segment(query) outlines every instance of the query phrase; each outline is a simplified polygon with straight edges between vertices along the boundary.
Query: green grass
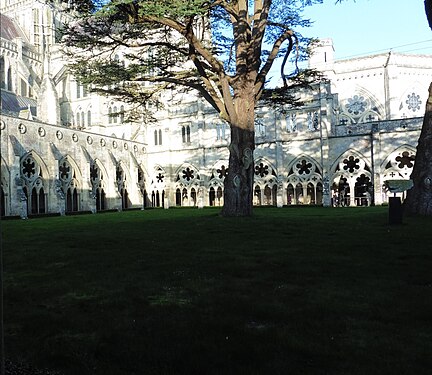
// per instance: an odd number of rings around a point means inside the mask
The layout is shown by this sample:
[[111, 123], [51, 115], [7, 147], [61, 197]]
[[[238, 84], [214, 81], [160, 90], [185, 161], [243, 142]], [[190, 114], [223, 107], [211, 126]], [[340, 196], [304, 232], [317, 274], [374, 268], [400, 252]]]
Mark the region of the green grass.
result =
[[306, 208], [256, 209], [253, 218], [234, 219], [220, 218], [217, 210], [178, 209], [141, 211], [1, 222], [3, 239], [5, 292], [5, 328], [6, 356], [11, 360], [59, 370], [67, 374], [123, 375], [172, 374], [204, 375], [257, 374], [431, 374], [432, 360], [432, 218], [404, 218], [404, 225], [388, 226], [387, 207], [336, 209]]

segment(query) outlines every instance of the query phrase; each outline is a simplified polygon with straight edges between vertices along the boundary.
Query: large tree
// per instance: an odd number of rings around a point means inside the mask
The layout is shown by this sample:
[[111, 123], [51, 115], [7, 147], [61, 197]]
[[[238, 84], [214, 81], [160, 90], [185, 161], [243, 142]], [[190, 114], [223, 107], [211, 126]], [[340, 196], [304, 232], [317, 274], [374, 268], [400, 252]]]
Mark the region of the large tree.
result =
[[[426, 106], [425, 114], [421, 133], [419, 138], [414, 166], [411, 178], [413, 181], [413, 187], [407, 192], [407, 198], [404, 203], [405, 210], [408, 214], [415, 215], [415, 214], [432, 216], [432, 82], [429, 88], [429, 97]], [[432, 0], [425, 0], [425, 11], [429, 25], [432, 30]]]
[[[247, 216], [252, 214], [254, 167], [253, 153], [255, 146], [254, 134], [255, 110], [258, 102], [266, 98], [292, 100], [292, 96], [287, 94], [289, 87], [301, 85], [308, 80], [305, 72], [286, 75], [282, 67], [283, 88], [269, 92], [265, 87], [267, 77], [277, 58], [281, 57], [283, 68], [290, 58], [306, 48], [305, 39], [294, 30], [311, 24], [300, 16], [303, 7], [323, 0], [110, 0], [70, 24], [66, 31], [65, 43], [74, 57], [73, 69], [83, 83], [88, 84], [95, 90], [118, 96], [138, 106], [144, 114], [145, 102], [158, 99], [156, 94], [164, 90], [181, 88], [198, 92], [219, 114], [221, 118], [230, 124], [231, 132], [228, 175], [225, 179], [223, 216]], [[118, 51], [124, 51], [125, 62], [116, 57]]]

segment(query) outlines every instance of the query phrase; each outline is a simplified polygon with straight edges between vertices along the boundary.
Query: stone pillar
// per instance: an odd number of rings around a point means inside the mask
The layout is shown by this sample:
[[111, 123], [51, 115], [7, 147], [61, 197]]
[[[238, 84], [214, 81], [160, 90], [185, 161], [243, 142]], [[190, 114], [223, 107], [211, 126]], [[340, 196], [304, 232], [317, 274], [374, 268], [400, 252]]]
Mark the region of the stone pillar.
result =
[[328, 175], [326, 173], [323, 178], [323, 206], [326, 207], [330, 207], [331, 205], [331, 198], [330, 179]]
[[354, 207], [355, 205], [355, 181], [351, 181], [349, 182], [350, 190], [350, 201], [349, 206]]
[[278, 178], [277, 191], [276, 204], [278, 208], [282, 208], [284, 203], [283, 200], [284, 193], [283, 182], [283, 176], [279, 174]]
[[18, 212], [22, 220], [23, 219], [27, 219], [28, 217], [28, 209], [27, 202], [28, 204], [27, 198], [23, 190], [23, 182], [21, 178], [17, 176], [15, 179], [16, 192], [18, 207], [19, 211]]
[[58, 179], [56, 179], [54, 183], [55, 183], [55, 191], [58, 203], [58, 211], [62, 217], [63, 216], [65, 215], [65, 197], [64, 193], [62, 189], [62, 184], [60, 180]]

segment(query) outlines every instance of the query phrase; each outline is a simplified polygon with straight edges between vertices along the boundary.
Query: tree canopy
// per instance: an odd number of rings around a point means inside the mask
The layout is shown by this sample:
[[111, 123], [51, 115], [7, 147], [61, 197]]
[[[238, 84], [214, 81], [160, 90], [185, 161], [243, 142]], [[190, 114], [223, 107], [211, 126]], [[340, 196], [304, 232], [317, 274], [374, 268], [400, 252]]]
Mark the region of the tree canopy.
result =
[[[296, 61], [305, 55], [309, 41], [296, 30], [311, 25], [310, 21], [302, 18], [301, 14], [304, 7], [323, 0], [113, 0], [82, 13], [78, 19], [68, 25], [64, 41], [74, 59], [73, 69], [83, 83], [92, 85], [93, 90], [120, 97], [143, 108], [143, 104], [156, 98], [159, 92], [169, 89], [196, 90], [231, 126], [231, 137], [229, 175], [225, 182], [225, 215], [247, 215], [251, 214], [253, 173], [254, 127], [255, 109], [259, 100], [269, 97], [274, 101], [281, 98], [293, 104], [293, 98], [288, 89], [310, 83], [309, 72], [296, 70]], [[277, 58], [283, 58], [281, 72], [283, 88], [267, 92], [265, 86], [269, 73]], [[284, 70], [291, 57], [293, 65], [289, 74]]]
[[[291, 0], [236, 1], [204, 0], [145, 1], [115, 0], [81, 13], [79, 19], [67, 26], [65, 42], [74, 58], [73, 69], [84, 83], [92, 84], [94, 89], [126, 98], [135, 103], [144, 103], [158, 90], [179, 87], [197, 90], [229, 123], [235, 122], [236, 114], [230, 104], [234, 91], [243, 85], [243, 78], [253, 73], [255, 98], [260, 100], [264, 91], [266, 78], [276, 59], [282, 56], [288, 57], [294, 49], [298, 57], [303, 57], [308, 40], [295, 31], [296, 28], [310, 26], [310, 21], [301, 18], [302, 7], [322, 0], [307, 1]], [[290, 81], [284, 71], [282, 77], [285, 86], [299, 84], [306, 75], [291, 75]], [[152, 86], [144, 91], [142, 82], [151, 82]], [[122, 51], [127, 64], [119, 58], [118, 51]], [[106, 88], [116, 83], [116, 88]], [[87, 9], [81, 5], [80, 10]]]

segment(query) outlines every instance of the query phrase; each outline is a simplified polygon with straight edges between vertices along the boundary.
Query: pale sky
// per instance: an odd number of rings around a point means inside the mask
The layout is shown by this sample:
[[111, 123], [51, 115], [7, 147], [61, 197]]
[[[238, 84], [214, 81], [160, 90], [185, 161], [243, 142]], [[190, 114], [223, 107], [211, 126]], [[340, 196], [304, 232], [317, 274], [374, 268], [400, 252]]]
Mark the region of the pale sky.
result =
[[314, 21], [314, 26], [302, 31], [305, 36], [323, 38], [329, 37], [333, 39], [336, 59], [341, 59], [355, 56], [386, 52], [390, 50], [415, 54], [432, 54], [432, 31], [428, 25], [424, 10], [424, 0], [346, 0], [341, 3], [335, 4], [335, 0], [324, 0], [322, 4], [318, 4], [305, 8], [305, 16]]
[[[432, 30], [429, 28], [424, 9], [424, 0], [345, 0], [341, 3], [335, 4], [336, 0], [323, 0], [323, 4], [316, 4], [305, 8], [304, 16], [314, 22], [312, 27], [306, 28], [299, 31], [306, 37], [314, 37], [319, 39], [332, 38], [334, 46], [336, 60], [356, 57], [392, 51], [411, 54], [432, 54]], [[276, 63], [269, 73], [270, 87], [278, 84], [280, 77], [280, 63]], [[300, 63], [300, 67], [307, 67], [307, 62]], [[290, 72], [288, 66], [286, 72]]]

